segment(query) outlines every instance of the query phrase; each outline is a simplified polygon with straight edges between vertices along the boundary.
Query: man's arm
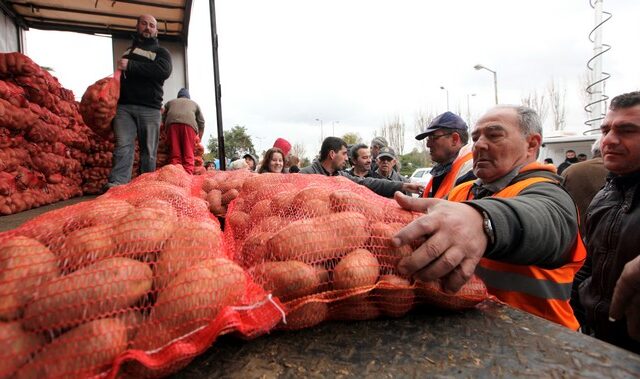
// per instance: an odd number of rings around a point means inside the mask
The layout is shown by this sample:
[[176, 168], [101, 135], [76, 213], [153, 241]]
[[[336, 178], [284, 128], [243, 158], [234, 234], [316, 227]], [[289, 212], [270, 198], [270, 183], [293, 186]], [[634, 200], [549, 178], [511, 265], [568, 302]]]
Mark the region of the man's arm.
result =
[[344, 176], [349, 179], [358, 184], [365, 186], [380, 196], [388, 197], [392, 197], [396, 191], [401, 191], [405, 192], [418, 193], [421, 187], [416, 183], [405, 183], [397, 181], [391, 181], [386, 179], [364, 178], [352, 175], [341, 170], [340, 175]]
[[205, 124], [205, 122], [204, 117], [199, 106], [196, 103], [196, 113], [195, 113], [197, 125], [198, 125], [198, 135], [201, 140], [204, 132]]
[[171, 75], [172, 69], [172, 63], [170, 53], [165, 48], [159, 48], [156, 52], [156, 56], [153, 62], [148, 62], [129, 60], [126, 69], [127, 72], [141, 76], [155, 79], [166, 80]]
[[640, 341], [640, 255], [625, 265], [621, 275], [618, 279], [615, 288], [610, 308], [610, 319], [612, 322], [626, 317], [627, 323], [627, 330], [631, 338]]
[[511, 198], [501, 198], [493, 197], [465, 202], [475, 208], [486, 212], [491, 220], [495, 234], [495, 244], [483, 255], [487, 258], [514, 264], [529, 265], [535, 265], [545, 268], [556, 268], [565, 264], [577, 237], [577, 213], [575, 204], [569, 194], [558, 185], [546, 182], [533, 184], [522, 191], [518, 196]]

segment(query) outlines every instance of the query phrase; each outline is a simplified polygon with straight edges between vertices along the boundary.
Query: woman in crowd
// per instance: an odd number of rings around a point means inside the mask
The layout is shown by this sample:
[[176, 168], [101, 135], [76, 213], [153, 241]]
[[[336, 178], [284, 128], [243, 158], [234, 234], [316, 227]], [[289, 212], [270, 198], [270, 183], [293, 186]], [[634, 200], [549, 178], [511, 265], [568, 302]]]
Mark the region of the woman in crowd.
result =
[[282, 173], [284, 165], [284, 154], [281, 149], [277, 148], [271, 148], [266, 152], [262, 161], [260, 165], [259, 173], [267, 173], [265, 172], [274, 173]]

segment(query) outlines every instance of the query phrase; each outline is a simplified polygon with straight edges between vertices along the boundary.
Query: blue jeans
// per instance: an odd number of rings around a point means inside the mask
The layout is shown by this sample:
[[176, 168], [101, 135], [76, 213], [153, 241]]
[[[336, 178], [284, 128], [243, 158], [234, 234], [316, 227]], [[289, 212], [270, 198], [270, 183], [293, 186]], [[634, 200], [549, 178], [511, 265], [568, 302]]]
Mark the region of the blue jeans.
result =
[[117, 112], [113, 121], [113, 126], [115, 137], [115, 144], [112, 169], [109, 178], [109, 183], [117, 185], [128, 183], [131, 179], [134, 158], [136, 137], [139, 141], [140, 155], [140, 173], [151, 172], [155, 171], [161, 116], [160, 110], [144, 106], [127, 104], [122, 105], [118, 104]]

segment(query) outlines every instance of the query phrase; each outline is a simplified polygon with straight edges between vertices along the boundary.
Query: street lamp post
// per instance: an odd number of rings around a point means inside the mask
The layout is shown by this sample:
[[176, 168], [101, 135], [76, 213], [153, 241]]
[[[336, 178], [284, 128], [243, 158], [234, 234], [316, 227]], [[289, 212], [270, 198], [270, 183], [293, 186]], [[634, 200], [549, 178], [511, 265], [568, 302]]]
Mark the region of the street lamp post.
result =
[[478, 64], [474, 66], [474, 69], [479, 70], [483, 69], [488, 71], [492, 73], [493, 74], [494, 82], [494, 87], [495, 103], [497, 106], [498, 102], [498, 96], [497, 77], [497, 72], [484, 66], [480, 64]]
[[449, 109], [449, 93], [448, 89], [443, 86], [440, 86], [440, 87], [441, 90], [445, 90], [446, 92], [446, 98], [447, 112]]
[[474, 93], [470, 94], [467, 94], [467, 112], [468, 124], [470, 127], [471, 123], [471, 119], [470, 106], [470, 97], [474, 97], [477, 95]]
[[332, 124], [332, 135], [335, 136], [336, 136], [335, 131], [335, 124], [341, 122], [339, 121], [333, 121]]
[[319, 121], [321, 129], [321, 144], [324, 140], [323, 127], [323, 120], [318, 118], [317, 118], [314, 120]]

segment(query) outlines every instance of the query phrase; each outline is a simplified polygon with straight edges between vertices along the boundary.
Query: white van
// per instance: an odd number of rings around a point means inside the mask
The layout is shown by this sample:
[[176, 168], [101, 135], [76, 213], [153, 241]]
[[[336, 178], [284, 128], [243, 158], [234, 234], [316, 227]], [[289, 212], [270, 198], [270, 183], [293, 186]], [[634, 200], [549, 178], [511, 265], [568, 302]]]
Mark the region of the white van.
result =
[[592, 158], [591, 147], [600, 134], [596, 135], [560, 135], [544, 137], [543, 140], [538, 161], [543, 162], [547, 158], [551, 158], [556, 167], [565, 161], [565, 154], [567, 150], [574, 150], [578, 154], [586, 154], [589, 160]]

